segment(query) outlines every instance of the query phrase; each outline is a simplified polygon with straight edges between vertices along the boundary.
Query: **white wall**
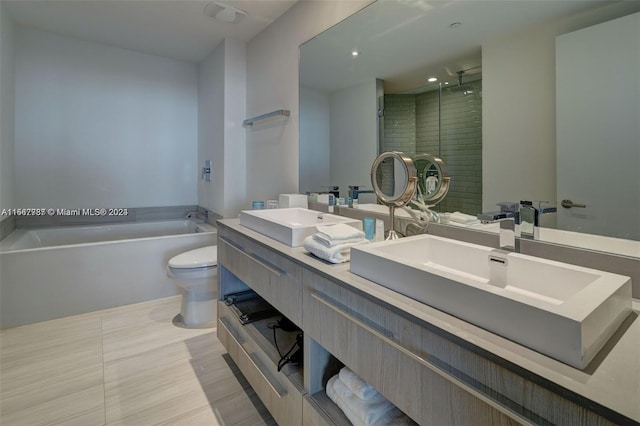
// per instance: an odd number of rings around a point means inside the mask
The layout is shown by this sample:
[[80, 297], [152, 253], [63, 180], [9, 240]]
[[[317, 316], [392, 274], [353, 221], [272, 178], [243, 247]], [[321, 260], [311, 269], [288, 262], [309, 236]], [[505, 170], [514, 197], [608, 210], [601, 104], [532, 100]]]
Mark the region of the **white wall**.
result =
[[483, 85], [483, 211], [496, 210], [496, 203], [502, 201], [518, 201], [523, 199], [556, 200], [555, 90], [555, 37], [560, 35], [626, 15], [637, 9], [637, 2], [621, 2], [593, 11], [561, 19], [502, 39], [482, 45]]
[[291, 117], [287, 121], [257, 129], [247, 129], [247, 200], [276, 198], [279, 193], [298, 192], [299, 159], [298, 138], [298, 46], [343, 19], [370, 3], [370, 0], [338, 1], [299, 1], [277, 20], [247, 44], [247, 97], [246, 114], [248, 118], [282, 108], [291, 110]]
[[246, 94], [246, 74], [245, 43], [237, 40], [225, 39], [198, 67], [198, 171], [203, 168], [205, 160], [212, 160], [212, 179], [209, 183], [198, 177], [198, 204], [224, 217], [236, 217], [239, 211], [246, 208], [245, 191], [245, 164], [246, 160], [245, 141], [245, 130], [242, 126], [245, 112]]
[[[198, 205], [223, 216], [224, 206], [224, 80], [224, 56], [225, 46], [222, 42], [198, 67], [198, 158], [197, 162], [198, 178]], [[201, 169], [204, 165], [204, 160], [212, 160], [211, 183], [200, 179]]]
[[371, 188], [370, 179], [365, 180], [370, 174], [371, 166], [377, 155], [378, 140], [377, 135], [377, 84], [376, 79], [331, 93], [331, 137], [330, 160], [331, 168], [331, 185], [340, 185], [340, 196], [347, 197], [349, 185], [358, 185]]
[[320, 191], [331, 185], [330, 164], [330, 94], [325, 91], [300, 87], [299, 124], [300, 134], [299, 153], [300, 159], [299, 168], [305, 172], [300, 176], [299, 189], [301, 193]]
[[236, 217], [240, 210], [248, 208], [246, 201], [246, 130], [242, 126], [245, 117], [246, 105], [246, 42], [229, 39], [225, 39], [225, 88], [224, 101], [225, 105], [224, 124], [224, 146], [225, 182], [224, 188], [225, 200], [223, 217]]
[[16, 103], [15, 204], [21, 207], [142, 207], [195, 204], [197, 200], [197, 69], [195, 64], [149, 55], [56, 35], [17, 27], [16, 36]]
[[[15, 137], [14, 124], [14, 25], [9, 15], [0, 3], [0, 209], [21, 207], [14, 204], [14, 143]], [[0, 217], [1, 221], [6, 217]]]

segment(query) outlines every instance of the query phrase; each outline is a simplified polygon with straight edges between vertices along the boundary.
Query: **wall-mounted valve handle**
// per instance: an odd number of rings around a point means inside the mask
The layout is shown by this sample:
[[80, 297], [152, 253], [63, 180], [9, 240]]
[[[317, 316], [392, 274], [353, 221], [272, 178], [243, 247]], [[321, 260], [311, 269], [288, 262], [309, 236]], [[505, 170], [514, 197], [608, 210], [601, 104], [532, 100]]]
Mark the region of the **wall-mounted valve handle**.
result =
[[205, 163], [203, 169], [202, 167], [201, 179], [206, 181], [209, 182], [211, 181], [211, 174], [212, 170], [211, 165], [211, 160], [205, 160]]
[[561, 203], [562, 207], [567, 208], [586, 208], [586, 205], [584, 204], [580, 204], [574, 203], [570, 200], [566, 199], [564, 200], [562, 200]]

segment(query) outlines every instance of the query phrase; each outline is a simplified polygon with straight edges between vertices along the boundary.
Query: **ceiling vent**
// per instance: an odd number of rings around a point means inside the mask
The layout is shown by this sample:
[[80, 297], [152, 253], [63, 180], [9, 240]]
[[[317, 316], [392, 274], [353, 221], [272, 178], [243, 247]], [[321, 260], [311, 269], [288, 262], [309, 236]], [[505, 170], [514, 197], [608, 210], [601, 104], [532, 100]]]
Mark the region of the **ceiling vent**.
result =
[[211, 2], [206, 5], [203, 12], [207, 16], [223, 22], [230, 23], [237, 23], [241, 21], [247, 15], [246, 11], [218, 2]]

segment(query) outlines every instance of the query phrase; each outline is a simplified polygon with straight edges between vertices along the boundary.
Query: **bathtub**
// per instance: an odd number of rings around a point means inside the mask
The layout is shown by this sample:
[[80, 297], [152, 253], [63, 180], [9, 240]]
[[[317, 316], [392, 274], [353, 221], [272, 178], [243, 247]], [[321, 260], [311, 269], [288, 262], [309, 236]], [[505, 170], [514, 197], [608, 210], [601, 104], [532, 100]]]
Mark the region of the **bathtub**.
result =
[[171, 257], [188, 250], [216, 244], [217, 234], [215, 227], [208, 224], [199, 224], [190, 220], [174, 220], [149, 222], [92, 226], [71, 226], [31, 229], [16, 229], [0, 243], [0, 329], [170, 296], [180, 294], [175, 283], [166, 276], [166, 264]]

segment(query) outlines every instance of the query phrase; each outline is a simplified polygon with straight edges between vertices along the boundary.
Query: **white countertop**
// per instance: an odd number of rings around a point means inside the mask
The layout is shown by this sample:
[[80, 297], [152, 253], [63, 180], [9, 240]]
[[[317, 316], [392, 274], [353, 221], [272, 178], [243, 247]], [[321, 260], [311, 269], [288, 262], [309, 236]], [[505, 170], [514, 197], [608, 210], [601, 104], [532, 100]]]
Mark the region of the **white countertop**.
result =
[[575, 394], [583, 397], [640, 423], [640, 319], [640, 301], [634, 300], [633, 313], [585, 370], [579, 370], [497, 335], [351, 273], [349, 269], [349, 263], [335, 265], [329, 264], [312, 256], [302, 247], [292, 248], [262, 235], [240, 225], [238, 219], [225, 219], [219, 223], [270, 247], [298, 263], [311, 267], [321, 274], [325, 274], [409, 314], [414, 317], [441, 329], [481, 349], [489, 352]]

